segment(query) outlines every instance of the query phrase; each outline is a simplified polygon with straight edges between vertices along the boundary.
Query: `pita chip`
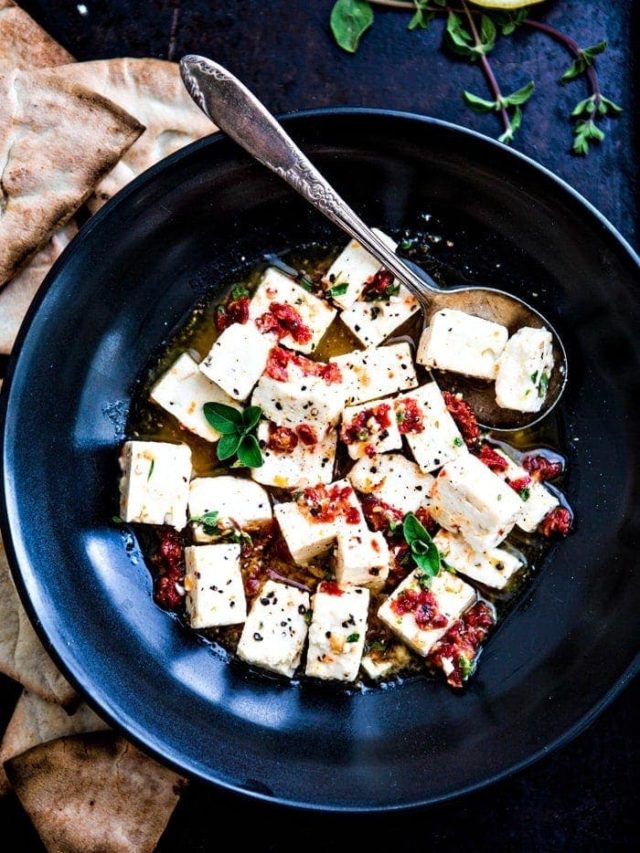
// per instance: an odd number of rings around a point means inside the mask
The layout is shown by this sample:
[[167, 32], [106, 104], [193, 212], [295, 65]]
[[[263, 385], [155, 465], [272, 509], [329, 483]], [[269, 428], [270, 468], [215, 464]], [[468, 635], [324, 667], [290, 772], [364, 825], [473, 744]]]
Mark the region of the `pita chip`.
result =
[[9, 792], [10, 786], [2, 765], [7, 761], [21, 754], [35, 746], [68, 735], [86, 733], [109, 729], [108, 725], [85, 704], [80, 704], [73, 714], [69, 714], [60, 706], [46, 701], [32, 693], [24, 690], [15, 708], [0, 745], [0, 796]]
[[26, 688], [46, 700], [66, 706], [72, 705], [77, 700], [77, 695], [50, 658], [36, 634], [20, 601], [12, 580], [3, 545], [0, 538], [0, 672], [19, 682]]
[[37, 746], [7, 762], [5, 769], [20, 801], [33, 823], [49, 853], [86, 853], [93, 850], [102, 853], [152, 853], [177, 803], [184, 780], [174, 772], [156, 763], [119, 736], [109, 731], [95, 734], [69, 736]]
[[0, 292], [0, 355], [10, 354], [19, 330], [30, 305], [44, 279], [55, 261], [77, 232], [77, 225], [72, 221], [55, 234], [46, 246], [36, 254], [29, 264], [12, 279]]
[[146, 129], [111, 172], [101, 181], [95, 193], [89, 200], [89, 206], [93, 213], [120, 189], [152, 165], [190, 143], [215, 131], [215, 127], [194, 104], [181, 81], [178, 64], [155, 59], [120, 58], [77, 63], [54, 69], [52, 74], [68, 83], [80, 85], [96, 92], [117, 104], [137, 119]]
[[73, 62], [73, 57], [41, 28], [27, 13], [10, 0], [0, 0], [0, 65], [5, 63], [13, 67], [28, 68], [49, 67]]
[[43, 69], [30, 72], [15, 70], [0, 75], [0, 285], [6, 283], [48, 242], [54, 231], [64, 225], [142, 132], [142, 126], [124, 110], [95, 93], [74, 84], [52, 77], [53, 71]]

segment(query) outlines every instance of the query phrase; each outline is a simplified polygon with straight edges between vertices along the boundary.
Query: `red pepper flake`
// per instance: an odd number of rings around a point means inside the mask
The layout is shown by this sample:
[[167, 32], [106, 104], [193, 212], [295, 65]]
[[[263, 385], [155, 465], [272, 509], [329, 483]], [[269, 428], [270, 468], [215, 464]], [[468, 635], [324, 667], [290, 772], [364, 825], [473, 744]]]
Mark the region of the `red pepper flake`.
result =
[[445, 659], [452, 669], [447, 675], [447, 683], [454, 688], [461, 688], [471, 669], [480, 647], [494, 623], [494, 617], [489, 607], [483, 601], [478, 601], [455, 622], [433, 648], [428, 658], [429, 662], [445, 671]]
[[367, 521], [375, 531], [388, 531], [390, 527], [399, 525], [402, 521], [404, 516], [402, 512], [371, 494], [362, 495], [361, 502], [363, 512]]
[[531, 484], [531, 477], [527, 475], [513, 480], [507, 480], [508, 485], [515, 491], [519, 493], [528, 488]]
[[384, 301], [399, 293], [399, 285], [395, 282], [393, 274], [383, 268], [367, 280], [364, 287], [362, 297], [366, 301]]
[[183, 585], [185, 572], [184, 559], [184, 543], [180, 535], [175, 530], [166, 530], [162, 535], [159, 547], [154, 560], [159, 572], [156, 582], [154, 598], [157, 604], [165, 610], [177, 610], [183, 602], [183, 597], [175, 585]]
[[337, 484], [327, 487], [323, 484], [312, 487], [308, 487], [304, 489], [301, 496], [298, 500], [299, 505], [312, 521], [320, 523], [330, 523], [341, 517], [345, 519], [347, 524], [359, 524], [361, 520], [360, 512], [351, 502], [353, 491], [350, 486], [341, 486]]
[[482, 462], [494, 472], [502, 472], [507, 470], [509, 466], [508, 461], [498, 453], [487, 443], [483, 443], [477, 455], [480, 461]]
[[405, 589], [391, 602], [391, 609], [395, 614], [400, 615], [412, 614], [419, 628], [423, 630], [437, 629], [447, 625], [448, 620], [446, 616], [440, 612], [435, 596], [429, 590], [423, 589], [416, 590], [412, 589]]
[[277, 427], [271, 423], [269, 429], [269, 438], [266, 445], [269, 450], [279, 453], [292, 453], [298, 445], [298, 437], [294, 430], [283, 426]]
[[298, 344], [307, 344], [312, 340], [313, 334], [311, 329], [304, 323], [300, 314], [293, 306], [285, 303], [271, 302], [268, 311], [256, 320], [256, 325], [262, 333], [274, 333], [279, 341], [288, 335]]
[[318, 442], [318, 438], [314, 429], [311, 425], [303, 423], [296, 428], [297, 436], [303, 444], [309, 447], [315, 446]]
[[[349, 423], [343, 423], [341, 430], [341, 440], [348, 445], [368, 441], [373, 437], [378, 435], [391, 426], [390, 405], [386, 403], [382, 403], [376, 406], [366, 408], [357, 413]], [[367, 447], [365, 451], [369, 455]]]
[[271, 349], [266, 368], [266, 375], [278, 381], [286, 382], [289, 378], [288, 367], [292, 364], [298, 367], [304, 375], [322, 378], [327, 384], [338, 383], [342, 381], [342, 374], [337, 364], [329, 363], [315, 362], [280, 346], [276, 346]]
[[559, 476], [563, 470], [563, 465], [561, 461], [557, 460], [552, 460], [541, 454], [525, 456], [523, 460], [523, 466], [531, 475], [535, 479], [541, 482], [553, 479]]
[[480, 435], [480, 431], [475, 414], [469, 405], [462, 399], [448, 391], [444, 391], [443, 396], [446, 406], [461, 433], [464, 440], [467, 445], [472, 445], [477, 441]]
[[556, 533], [562, 536], [566, 536], [570, 531], [572, 523], [572, 516], [570, 511], [564, 507], [557, 507], [550, 511], [540, 524], [538, 528], [539, 532], [546, 537], [550, 537]]
[[319, 588], [319, 592], [334, 596], [339, 596], [343, 595], [343, 591], [338, 584], [334, 581], [325, 581], [320, 584]]
[[224, 331], [229, 326], [235, 323], [246, 324], [249, 318], [249, 306], [250, 300], [248, 296], [243, 296], [236, 299], [229, 299], [225, 306], [221, 305], [216, 308], [215, 315], [216, 328], [220, 332]]
[[419, 433], [423, 432], [425, 428], [423, 412], [414, 398], [408, 398], [395, 402], [395, 412], [400, 434]]

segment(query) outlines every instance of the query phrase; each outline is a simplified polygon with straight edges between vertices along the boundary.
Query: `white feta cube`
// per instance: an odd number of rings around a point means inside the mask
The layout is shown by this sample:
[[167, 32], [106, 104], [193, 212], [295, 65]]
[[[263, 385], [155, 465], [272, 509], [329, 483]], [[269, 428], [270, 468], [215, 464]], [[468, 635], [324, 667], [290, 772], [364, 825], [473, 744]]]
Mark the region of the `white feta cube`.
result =
[[478, 552], [471, 548], [460, 536], [441, 529], [433, 539], [443, 559], [459, 573], [486, 586], [502, 590], [507, 584], [509, 580], [522, 566], [523, 562], [518, 556], [504, 548], [494, 548], [486, 552]]
[[386, 454], [370, 458], [364, 457], [355, 464], [348, 475], [349, 480], [354, 488], [359, 492], [373, 495], [379, 500], [404, 514], [416, 511], [419, 507], [428, 505], [428, 497], [434, 482], [433, 476], [423, 473], [418, 466], [400, 454]]
[[329, 360], [339, 366], [346, 384], [345, 388], [347, 401], [350, 405], [363, 403], [416, 387], [418, 383], [410, 347], [404, 342], [387, 346], [353, 351], [343, 355], [333, 357]]
[[545, 328], [522, 327], [509, 340], [498, 361], [495, 387], [497, 404], [501, 407], [524, 412], [538, 412], [545, 402], [549, 381], [554, 367], [553, 340], [551, 333]]
[[[410, 448], [417, 463], [424, 472], [432, 471], [461, 455], [468, 453], [467, 447], [455, 423], [446, 406], [442, 393], [435, 382], [431, 382], [411, 392], [396, 398], [395, 405], [396, 416], [400, 423], [400, 428], [406, 436]], [[418, 410], [422, 429], [411, 427], [411, 415], [414, 409]]]
[[302, 487], [318, 483], [329, 484], [333, 478], [337, 439], [337, 433], [334, 428], [324, 434], [318, 430], [318, 442], [314, 445], [307, 445], [293, 433], [294, 438], [297, 442], [291, 451], [283, 451], [269, 447], [271, 433], [275, 425], [263, 421], [258, 425], [257, 436], [262, 450], [263, 462], [262, 466], [250, 470], [253, 480], [264, 485], [287, 489]]
[[398, 294], [383, 300], [368, 301], [361, 299], [356, 302], [347, 310], [342, 312], [340, 318], [358, 340], [366, 347], [377, 347], [390, 335], [414, 315], [419, 309], [419, 304], [404, 285], [399, 285]]
[[[333, 301], [341, 308], [347, 309], [360, 297], [367, 281], [381, 269], [381, 265], [357, 240], [352, 240], [334, 261], [322, 280], [326, 288], [332, 288], [342, 284], [348, 285], [345, 293], [332, 296]], [[391, 248], [395, 251], [396, 243], [387, 235], [374, 227], [373, 231]]]
[[268, 419], [281, 426], [295, 426], [308, 423], [324, 431], [338, 422], [344, 405], [346, 389], [345, 382], [327, 382], [320, 376], [306, 375], [302, 369], [293, 363], [287, 367], [287, 380], [279, 380], [265, 374], [260, 379], [252, 397], [252, 404], [260, 406]]
[[508, 339], [508, 331], [506, 327], [454, 309], [443, 309], [433, 314], [429, 325], [422, 334], [418, 349], [417, 362], [427, 367], [446, 370], [489, 380], [495, 379], [498, 359], [502, 353]]
[[397, 643], [386, 651], [383, 656], [375, 653], [369, 653], [364, 655], [361, 662], [361, 668], [370, 679], [375, 680], [379, 680], [407, 667], [411, 661], [411, 654], [405, 645]]
[[272, 305], [288, 305], [298, 313], [301, 321], [310, 333], [310, 338], [305, 342], [298, 341], [289, 333], [280, 338], [280, 344], [303, 353], [313, 353], [338, 312], [324, 300], [307, 291], [288, 276], [270, 266], [264, 273], [249, 305], [249, 318], [257, 323], [259, 329], [264, 315], [278, 316], [273, 314]]
[[224, 330], [215, 341], [210, 351], [198, 367], [207, 378], [218, 385], [229, 395], [236, 400], [246, 401], [265, 369], [270, 351], [274, 343], [273, 335], [263, 335], [251, 321], [245, 324], [235, 323]]
[[494, 447], [495, 452], [504, 459], [508, 467], [503, 471], [497, 471], [496, 474], [508, 483], [515, 483], [519, 480], [527, 481], [527, 485], [523, 489], [516, 493], [522, 502], [516, 525], [525, 532], [533, 532], [548, 513], [559, 505], [559, 500], [550, 490], [537, 480], [532, 479], [527, 471], [504, 452]]
[[[216, 521], [221, 527], [237, 527], [241, 529], [256, 527], [271, 520], [272, 512], [269, 495], [261, 486], [249, 479], [224, 475], [222, 476], [197, 478], [191, 481], [189, 489], [189, 518], [193, 520], [214, 512], [218, 513]], [[202, 524], [193, 521], [193, 533], [195, 542], [210, 542], [215, 540], [216, 536], [205, 533]]]
[[466, 454], [444, 466], [436, 479], [431, 491], [430, 513], [440, 525], [451, 532], [459, 533], [474, 550], [486, 551], [499, 545], [514, 527], [523, 502], [514, 491], [475, 456], [471, 454]]
[[198, 363], [187, 353], [183, 353], [157, 381], [153, 386], [150, 392], [151, 399], [180, 422], [181, 426], [208, 441], [215, 442], [221, 436], [208, 422], [203, 413], [204, 403], [215, 402], [238, 408], [238, 404], [217, 385], [209, 380], [199, 369]]
[[387, 543], [381, 532], [371, 532], [365, 525], [355, 530], [349, 530], [345, 528], [338, 532], [335, 556], [335, 576], [339, 584], [346, 586], [359, 586], [380, 589], [388, 576], [391, 557]]
[[120, 459], [122, 475], [120, 482], [120, 515], [123, 521], [159, 525], [169, 525], [180, 531], [187, 524], [187, 505], [191, 472], [191, 450], [187, 445], [150, 441], [128, 441], [124, 444]]
[[236, 544], [215, 544], [211, 545], [190, 546], [185, 548], [185, 608], [192, 628], [199, 629], [243, 623], [246, 617], [246, 602], [240, 566], [240, 546]]
[[336, 588], [335, 584], [321, 584], [312, 600], [313, 615], [309, 631], [309, 642], [305, 672], [309, 676], [325, 680], [337, 680], [349, 682], [356, 680], [361, 661], [367, 629], [367, 618], [370, 593], [368, 589], [356, 588]]
[[[364, 525], [364, 519], [360, 504], [350, 485], [345, 479], [327, 487], [319, 485], [307, 490], [296, 501], [275, 505], [275, 516], [292, 558], [299, 565], [306, 565], [314, 559], [327, 553], [333, 545], [340, 530], [358, 530]], [[327, 507], [332, 518], [328, 520], [316, 520], [324, 515]]]
[[394, 410], [394, 401], [376, 400], [361, 405], [346, 407], [343, 412], [340, 436], [342, 441], [346, 444], [351, 459], [357, 459], [377, 453], [379, 454], [402, 448], [402, 440]]
[[[414, 651], [424, 657], [460, 615], [475, 602], [476, 596], [475, 590], [456, 575], [443, 570], [432, 579], [429, 590], [423, 590], [420, 585], [420, 570], [414, 570], [394, 591], [378, 610], [378, 617]], [[425, 603], [434, 606], [433, 616], [425, 625], [420, 617], [420, 625], [416, 619], [416, 614], [422, 617]], [[410, 604], [415, 601], [415, 608], [395, 605], [400, 600], [403, 605], [405, 600]], [[443, 625], [437, 626], [436, 620], [441, 621]], [[430, 599], [426, 602], [421, 602], [425, 598]]]
[[238, 656], [248, 663], [291, 678], [300, 663], [303, 647], [308, 629], [306, 618], [309, 607], [309, 594], [293, 586], [268, 580], [253, 603], [242, 633], [237, 649]]

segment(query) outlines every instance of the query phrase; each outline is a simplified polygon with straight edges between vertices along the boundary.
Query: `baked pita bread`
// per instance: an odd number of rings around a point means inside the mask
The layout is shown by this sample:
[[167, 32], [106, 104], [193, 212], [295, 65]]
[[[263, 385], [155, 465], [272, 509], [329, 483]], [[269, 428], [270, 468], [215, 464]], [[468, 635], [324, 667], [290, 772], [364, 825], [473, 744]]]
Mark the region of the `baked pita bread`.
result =
[[93, 90], [123, 108], [145, 126], [146, 130], [101, 183], [88, 203], [92, 213], [135, 177], [160, 160], [192, 142], [215, 131], [215, 127], [194, 104], [183, 85], [177, 64], [161, 60], [122, 58], [77, 63], [57, 68], [52, 71], [55, 78]]
[[27, 13], [10, 0], [0, 0], [0, 63], [6, 63], [10, 66], [29, 69], [39, 67], [49, 67], [73, 62], [73, 57], [41, 28]]
[[37, 746], [6, 763], [5, 768], [9, 779], [49, 853], [87, 853], [94, 850], [103, 853], [152, 853], [177, 803], [184, 780], [174, 772], [156, 763], [119, 736], [109, 731], [95, 734], [70, 736]]
[[18, 332], [30, 305], [44, 279], [55, 261], [77, 232], [77, 225], [72, 221], [55, 234], [46, 246], [36, 254], [29, 264], [10, 281], [0, 292], [0, 354], [5, 355], [10, 354]]
[[93, 92], [55, 77], [51, 70], [13, 71], [0, 75], [0, 285], [5, 283], [45, 245], [56, 230], [65, 224], [104, 176], [144, 130], [139, 123], [119, 107]]
[[4, 762], [21, 754], [38, 744], [47, 742], [63, 736], [107, 730], [109, 726], [83, 702], [71, 715], [59, 706], [44, 700], [32, 693], [24, 690], [15, 708], [0, 745], [0, 796], [6, 794], [11, 788], [3, 768]]
[[20, 601], [12, 580], [3, 545], [0, 538], [0, 672], [19, 682], [26, 688], [46, 700], [67, 706], [72, 705], [77, 699], [76, 693], [59, 671], [45, 650], [34, 630]]

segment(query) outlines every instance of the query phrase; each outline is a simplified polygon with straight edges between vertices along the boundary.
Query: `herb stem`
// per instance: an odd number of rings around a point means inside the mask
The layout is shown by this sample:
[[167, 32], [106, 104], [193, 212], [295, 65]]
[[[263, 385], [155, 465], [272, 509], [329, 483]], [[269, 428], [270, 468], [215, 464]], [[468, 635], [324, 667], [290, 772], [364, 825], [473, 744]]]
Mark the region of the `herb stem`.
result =
[[[531, 19], [525, 19], [523, 25], [544, 33], [562, 45], [578, 59], [583, 53], [578, 43], [572, 38], [549, 24], [539, 21]], [[599, 106], [601, 98], [601, 90], [596, 69], [593, 65], [589, 65], [586, 70], [586, 73], [594, 99], [597, 108]]]
[[[496, 102], [500, 105], [500, 113], [506, 133], [510, 135], [513, 133], [511, 122], [506, 108], [503, 103], [503, 97], [498, 83], [490, 63], [486, 55], [482, 51], [480, 54], [480, 64], [487, 82]], [[482, 48], [482, 42], [472, 15], [465, 0], [462, 0], [462, 6], [468, 22], [476, 47]]]

